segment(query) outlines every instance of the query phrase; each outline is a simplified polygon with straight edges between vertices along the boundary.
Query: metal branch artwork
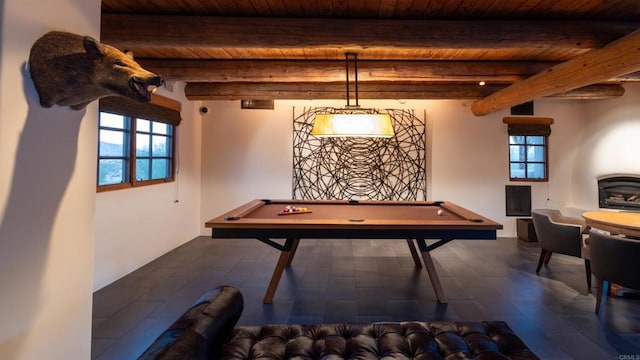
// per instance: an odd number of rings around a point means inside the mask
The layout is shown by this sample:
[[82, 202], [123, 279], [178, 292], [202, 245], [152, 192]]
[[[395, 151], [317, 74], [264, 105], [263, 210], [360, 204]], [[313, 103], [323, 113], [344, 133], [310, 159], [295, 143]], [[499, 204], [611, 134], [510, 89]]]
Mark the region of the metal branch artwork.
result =
[[293, 131], [293, 199], [392, 200], [426, 200], [426, 159], [425, 124], [410, 111], [406, 110], [388, 109], [384, 110], [362, 109], [363, 112], [378, 113], [386, 113], [391, 116], [396, 136], [389, 138], [370, 138], [348, 137], [319, 138], [310, 134], [316, 113], [339, 113], [341, 108], [304, 108], [302, 115], [294, 116]]

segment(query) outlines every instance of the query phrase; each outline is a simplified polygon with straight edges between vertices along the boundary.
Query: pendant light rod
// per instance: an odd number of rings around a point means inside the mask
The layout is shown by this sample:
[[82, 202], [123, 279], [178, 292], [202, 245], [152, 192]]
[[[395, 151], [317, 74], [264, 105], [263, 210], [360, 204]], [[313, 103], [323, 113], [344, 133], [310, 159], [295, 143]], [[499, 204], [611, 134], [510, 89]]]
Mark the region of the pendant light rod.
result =
[[346, 78], [346, 92], [347, 108], [351, 107], [350, 106], [350, 101], [349, 74], [349, 53], [345, 53], [345, 60], [346, 72], [345, 70]]
[[355, 107], [359, 107], [358, 88], [358, 81], [357, 58], [357, 53], [353, 52], [345, 52], [346, 74], [346, 87], [347, 103], [347, 107], [351, 107], [350, 102], [350, 87], [349, 82], [350, 84], [349, 73], [349, 66], [350, 58], [353, 58], [354, 66], [354, 71], [355, 103]]

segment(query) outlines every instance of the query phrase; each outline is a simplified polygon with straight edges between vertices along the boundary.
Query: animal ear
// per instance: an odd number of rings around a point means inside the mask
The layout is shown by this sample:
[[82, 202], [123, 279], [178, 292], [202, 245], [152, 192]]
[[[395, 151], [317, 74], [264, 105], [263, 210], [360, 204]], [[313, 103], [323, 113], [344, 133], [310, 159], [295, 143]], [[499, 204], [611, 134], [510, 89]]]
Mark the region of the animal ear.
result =
[[124, 51], [124, 52], [127, 56], [133, 60], [134, 58], [134, 53], [132, 51], [128, 50]]
[[88, 54], [98, 54], [104, 56], [105, 52], [103, 46], [97, 41], [93, 38], [89, 36], [85, 36], [84, 39], [84, 47]]

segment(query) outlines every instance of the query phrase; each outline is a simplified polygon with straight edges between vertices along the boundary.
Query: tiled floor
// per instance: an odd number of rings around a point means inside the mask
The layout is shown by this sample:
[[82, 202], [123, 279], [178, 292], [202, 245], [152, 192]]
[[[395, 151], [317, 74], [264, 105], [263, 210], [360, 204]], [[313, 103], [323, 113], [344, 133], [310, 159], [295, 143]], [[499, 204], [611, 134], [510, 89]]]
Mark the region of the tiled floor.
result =
[[534, 352], [543, 359], [621, 359], [623, 355], [640, 356], [640, 298], [609, 298], [599, 318], [594, 314], [595, 296], [587, 292], [583, 262], [579, 259], [554, 254], [548, 267], [542, 269], [538, 277], [534, 272], [539, 252], [538, 248], [511, 238], [503, 238], [496, 241], [456, 240], [432, 252], [449, 303], [445, 305], [437, 303], [425, 270], [415, 269], [406, 242], [375, 240], [302, 240], [291, 269], [286, 269], [272, 305], [265, 305], [261, 302], [279, 252], [255, 240], [222, 240], [199, 237], [94, 294], [92, 358], [99, 360], [134, 359], [168, 326], [207, 289], [222, 284], [232, 285], [240, 289], [245, 297], [245, 308], [239, 324], [396, 321], [401, 320], [505, 320]]

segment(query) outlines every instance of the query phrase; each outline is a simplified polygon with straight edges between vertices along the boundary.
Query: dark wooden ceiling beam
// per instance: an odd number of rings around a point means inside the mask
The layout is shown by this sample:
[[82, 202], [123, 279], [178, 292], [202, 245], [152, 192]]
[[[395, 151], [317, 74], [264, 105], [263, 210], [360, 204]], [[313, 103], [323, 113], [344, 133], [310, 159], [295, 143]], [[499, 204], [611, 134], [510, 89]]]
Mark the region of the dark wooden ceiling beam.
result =
[[393, 49], [453, 48], [466, 48], [489, 49], [559, 47], [575, 49], [589, 49], [598, 48], [638, 28], [638, 22], [550, 21], [469, 21], [365, 19], [276, 18], [155, 15], [107, 14], [102, 14], [101, 25], [101, 40], [117, 47], [126, 49], [138, 46], [152, 47], [233, 48], [313, 48], [322, 47], [354, 50], [370, 47], [385, 47]]
[[640, 70], [640, 29], [600, 49], [591, 51], [566, 62], [562, 63], [522, 81], [516, 83], [485, 98], [472, 103], [471, 111], [476, 115], [481, 116], [538, 98], [554, 94], [566, 92], [587, 85], [602, 82], [614, 77], [635, 72]]
[[[289, 60], [172, 60], [136, 59], [143, 67], [161, 75], [166, 79], [175, 81], [232, 82], [328, 82], [346, 81], [345, 61]], [[492, 61], [358, 61], [358, 78], [360, 82], [371, 81], [392, 81], [396, 80], [411, 81], [473, 82], [481, 79], [488, 83], [512, 83], [526, 78], [558, 64], [558, 62]], [[353, 68], [350, 74], [353, 78]]]
[[[228, 100], [251, 99], [277, 100], [338, 99], [346, 100], [346, 91], [344, 82], [330, 83], [320, 83], [312, 82], [296, 83], [284, 82], [258, 83], [238, 82], [234, 83], [224, 82], [213, 83], [197, 82], [191, 82], [186, 84], [184, 92], [188, 100]], [[360, 99], [480, 99], [507, 87], [509, 85], [492, 85], [480, 86], [476, 84], [426, 83], [377, 82], [360, 83], [358, 95]], [[571, 98], [580, 99], [591, 98], [598, 99], [622, 96], [625, 88], [617, 84], [605, 84], [589, 86], [577, 90], [572, 94], [557, 94], [549, 97], [567, 99]], [[351, 99], [355, 98], [352, 92]]]

